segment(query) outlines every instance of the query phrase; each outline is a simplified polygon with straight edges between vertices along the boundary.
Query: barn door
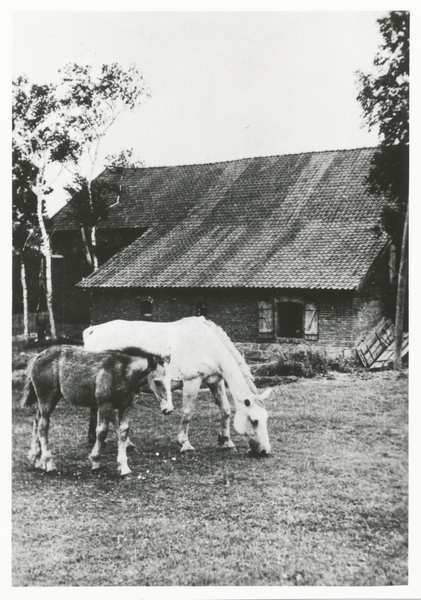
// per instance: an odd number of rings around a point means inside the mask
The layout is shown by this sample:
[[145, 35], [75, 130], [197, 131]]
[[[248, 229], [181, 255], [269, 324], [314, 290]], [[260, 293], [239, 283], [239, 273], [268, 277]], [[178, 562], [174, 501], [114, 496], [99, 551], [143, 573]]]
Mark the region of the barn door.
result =
[[318, 340], [318, 311], [316, 305], [311, 303], [305, 305], [304, 316], [304, 335], [305, 339], [310, 340]]

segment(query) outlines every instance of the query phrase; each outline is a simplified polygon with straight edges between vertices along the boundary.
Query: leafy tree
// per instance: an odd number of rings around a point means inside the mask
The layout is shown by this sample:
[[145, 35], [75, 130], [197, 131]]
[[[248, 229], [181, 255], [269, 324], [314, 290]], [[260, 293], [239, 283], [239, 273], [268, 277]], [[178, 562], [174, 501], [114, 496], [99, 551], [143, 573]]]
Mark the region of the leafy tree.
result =
[[[69, 196], [71, 210], [76, 219], [80, 223], [84, 248], [88, 250], [86, 257], [88, 265], [92, 266], [89, 258], [95, 253], [91, 245], [92, 240], [88, 238], [83, 239], [84, 233], [95, 228], [108, 217], [109, 209], [119, 203], [121, 192], [121, 183], [125, 172], [131, 168], [138, 168], [144, 166], [144, 162], [134, 158], [133, 149], [126, 149], [117, 154], [105, 156], [105, 168], [110, 170], [113, 176], [94, 180], [90, 183], [86, 178], [76, 174], [73, 182], [64, 188]], [[98, 261], [110, 253], [104, 247], [104, 243], [111, 247], [115, 244], [103, 233], [102, 237], [96, 240], [95, 256]]]
[[30, 255], [36, 253], [39, 248], [39, 230], [37, 220], [37, 199], [31, 187], [36, 178], [36, 169], [31, 163], [23, 159], [18, 150], [14, 149], [12, 155], [12, 221], [13, 225], [12, 238], [14, 255], [18, 258], [20, 267], [20, 278], [22, 289], [22, 297], [24, 321], [24, 336], [27, 342], [29, 338], [29, 316], [26, 262]]
[[52, 184], [51, 166], [59, 164], [64, 165], [77, 159], [80, 149], [78, 141], [70, 137], [67, 129], [64, 125], [63, 115], [55, 86], [31, 84], [26, 77], [19, 77], [13, 83], [12, 136], [12, 143], [15, 156], [19, 158], [19, 164], [26, 166], [21, 173], [22, 178], [26, 172], [26, 187], [32, 191], [36, 198], [36, 207], [37, 223], [41, 236], [40, 248], [44, 257], [46, 276], [46, 300], [52, 337], [57, 338], [52, 299], [53, 293], [51, 274], [51, 251], [50, 242], [46, 227], [45, 198], [50, 193]]
[[380, 137], [380, 147], [374, 157], [369, 180], [371, 191], [378, 194], [385, 194], [388, 200], [382, 214], [382, 226], [397, 241], [401, 239], [403, 230], [408, 199], [409, 164], [409, 12], [401, 12], [392, 12], [386, 17], [378, 21], [384, 42], [380, 47], [380, 51], [374, 59], [375, 73], [365, 74], [358, 72], [359, 82], [359, 90], [358, 99], [363, 109], [364, 119], [370, 130], [378, 125]]
[[80, 225], [83, 246], [88, 267], [92, 269], [92, 255], [98, 260], [98, 254], [97, 239], [95, 248], [92, 247], [92, 238], [85, 233], [94, 230], [95, 230], [100, 222], [107, 219], [109, 206], [109, 201], [110, 195], [118, 196], [119, 186], [111, 182], [102, 180], [95, 180], [90, 183], [87, 179], [79, 175], [76, 175], [73, 182], [64, 188], [69, 195], [69, 200], [71, 200], [71, 210]]
[[123, 173], [128, 169], [133, 168], [140, 168], [145, 166], [144, 161], [134, 158], [133, 153], [133, 149], [125, 149], [120, 151], [120, 153], [111, 155], [107, 155], [105, 159], [105, 167], [116, 172]]
[[[66, 125], [73, 133], [84, 150], [82, 160], [79, 164], [87, 163], [89, 167], [83, 178], [87, 184], [82, 186], [87, 192], [87, 200], [92, 219], [89, 225], [85, 220], [82, 226], [82, 237], [85, 241], [85, 250], [88, 262], [94, 270], [98, 267], [96, 234], [98, 203], [95, 207], [95, 192], [93, 188], [93, 176], [97, 164], [100, 145], [105, 135], [122, 112], [135, 110], [150, 94], [137, 67], [133, 64], [126, 70], [116, 63], [103, 65], [99, 76], [93, 76], [91, 66], [80, 66], [76, 64], [68, 64], [61, 72], [62, 78], [60, 86], [60, 101], [66, 112]], [[81, 187], [81, 173], [76, 184]]]
[[[93, 174], [96, 166], [100, 144], [108, 130], [122, 112], [136, 108], [149, 94], [142, 77], [133, 64], [126, 71], [116, 64], [103, 65], [99, 77], [93, 77], [90, 68], [69, 63], [62, 71], [59, 86], [31, 84], [26, 77], [21, 76], [13, 82], [13, 137], [13, 150], [21, 161], [32, 168], [32, 179], [27, 169], [27, 187], [36, 197], [37, 226], [40, 233], [40, 248], [44, 258], [46, 281], [46, 299], [52, 337], [56, 337], [52, 298], [53, 294], [51, 275], [51, 247], [46, 225], [45, 199], [57, 174], [53, 173], [52, 166], [71, 167], [88, 163], [90, 167], [84, 182], [80, 171], [74, 185], [78, 190], [81, 215], [82, 233], [85, 237], [85, 248], [88, 261], [92, 268], [96, 268], [96, 227], [99, 220], [105, 216], [106, 208], [101, 199], [103, 194], [93, 185]], [[23, 225], [16, 222], [15, 238], [25, 235]], [[16, 195], [16, 207], [26, 205], [21, 196]], [[83, 215], [82, 204], [87, 201], [89, 208]]]
[[401, 246], [397, 296], [395, 329], [396, 335], [395, 368], [400, 368], [402, 364], [401, 355], [407, 276], [408, 223], [409, 165], [409, 13], [405, 11], [392, 11], [385, 17], [377, 21], [384, 41], [374, 59], [374, 73], [366, 74], [358, 71], [359, 85], [358, 99], [362, 106], [364, 119], [370, 129], [378, 125], [380, 137], [380, 146], [374, 156], [368, 182], [371, 192], [385, 196], [387, 200], [382, 212], [381, 226], [391, 237], [394, 243]]

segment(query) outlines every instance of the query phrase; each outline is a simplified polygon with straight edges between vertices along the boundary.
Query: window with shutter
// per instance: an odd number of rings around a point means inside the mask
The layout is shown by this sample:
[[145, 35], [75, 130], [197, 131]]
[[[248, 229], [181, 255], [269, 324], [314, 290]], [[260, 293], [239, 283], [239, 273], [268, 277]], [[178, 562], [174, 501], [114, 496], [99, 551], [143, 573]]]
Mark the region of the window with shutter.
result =
[[282, 301], [278, 303], [277, 320], [277, 336], [283, 338], [303, 338], [303, 306], [301, 302]]
[[273, 333], [273, 302], [261, 301], [258, 304], [259, 328], [259, 333]]
[[318, 340], [318, 311], [316, 305], [311, 303], [305, 305], [304, 316], [304, 335], [305, 339], [310, 340]]

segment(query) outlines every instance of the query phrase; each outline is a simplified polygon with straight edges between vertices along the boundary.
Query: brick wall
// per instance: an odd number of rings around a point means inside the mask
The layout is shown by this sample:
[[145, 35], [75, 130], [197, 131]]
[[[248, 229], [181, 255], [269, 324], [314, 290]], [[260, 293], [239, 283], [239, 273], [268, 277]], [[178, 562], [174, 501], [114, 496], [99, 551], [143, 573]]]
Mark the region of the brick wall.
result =
[[389, 277], [386, 256], [379, 263], [376, 269], [367, 280], [362, 291], [355, 295], [354, 304], [354, 318], [353, 325], [355, 344], [356, 345], [363, 341], [366, 336], [379, 322], [383, 316], [390, 317], [394, 323], [395, 318], [395, 314], [394, 304], [391, 300], [391, 287], [389, 283]]
[[218, 290], [212, 291], [175, 289], [175, 290], [140, 289], [122, 290], [94, 290], [92, 294], [92, 301], [91, 322], [94, 324], [118, 318], [130, 320], [142, 319], [140, 305], [142, 300], [151, 298], [153, 303], [153, 321], [172, 321], [196, 314], [197, 303], [204, 302], [208, 308], [207, 316], [221, 326], [234, 339], [245, 341], [254, 341], [258, 334], [257, 309], [258, 294], [254, 291], [230, 290]]
[[318, 340], [311, 343], [322, 346], [349, 348], [356, 346], [383, 316], [383, 304], [379, 294], [379, 282], [375, 277], [360, 294], [351, 291], [319, 290], [281, 290], [227, 289], [204, 290], [200, 289], [144, 289], [92, 290], [91, 324], [95, 324], [119, 318], [129, 320], [142, 320], [141, 307], [142, 300], [151, 299], [153, 308], [151, 321], [171, 321], [196, 314], [197, 303], [204, 302], [207, 306], [207, 317], [222, 327], [234, 342], [250, 343], [275, 341], [284, 342], [271, 335], [263, 338], [258, 329], [258, 301], [269, 298], [276, 302], [289, 300], [315, 304], [318, 309]]
[[319, 309], [319, 336], [318, 345], [350, 347], [354, 346], [353, 326], [354, 308], [353, 310], [354, 292], [336, 290], [338, 291], [327, 291], [319, 292], [314, 295], [314, 299]]

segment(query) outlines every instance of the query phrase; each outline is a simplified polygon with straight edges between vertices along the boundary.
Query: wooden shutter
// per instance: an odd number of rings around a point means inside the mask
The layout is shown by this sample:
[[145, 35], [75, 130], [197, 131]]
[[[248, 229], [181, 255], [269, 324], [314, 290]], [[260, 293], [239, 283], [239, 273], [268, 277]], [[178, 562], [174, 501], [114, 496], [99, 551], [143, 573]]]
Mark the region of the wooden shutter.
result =
[[259, 328], [259, 333], [272, 333], [274, 328], [273, 309], [273, 302], [260, 301], [258, 304]]
[[310, 340], [318, 340], [318, 311], [316, 305], [311, 303], [305, 305], [304, 314], [304, 335], [305, 339]]

